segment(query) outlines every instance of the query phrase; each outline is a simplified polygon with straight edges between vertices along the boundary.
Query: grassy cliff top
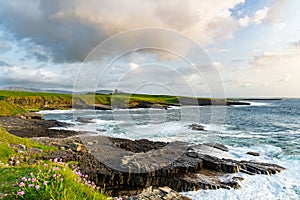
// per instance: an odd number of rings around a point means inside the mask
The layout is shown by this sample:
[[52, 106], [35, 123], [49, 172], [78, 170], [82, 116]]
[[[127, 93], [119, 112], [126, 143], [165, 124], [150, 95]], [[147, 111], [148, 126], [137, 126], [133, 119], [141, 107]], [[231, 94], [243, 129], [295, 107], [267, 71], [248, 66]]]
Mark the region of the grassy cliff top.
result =
[[93, 93], [81, 94], [61, 94], [41, 92], [9, 91], [11, 90], [0, 90], [0, 116], [10, 116], [24, 113], [27, 111], [35, 111], [47, 109], [71, 109], [74, 104], [79, 105], [92, 106], [96, 104], [101, 105], [109, 106], [113, 105], [117, 107], [124, 108], [131, 108], [156, 104], [160, 105], [164, 107], [170, 105], [176, 105], [180, 104], [185, 105], [209, 105], [212, 101], [214, 104], [225, 105], [227, 100], [223, 99], [204, 98], [163, 95], [135, 94], [122, 93], [106, 94]]

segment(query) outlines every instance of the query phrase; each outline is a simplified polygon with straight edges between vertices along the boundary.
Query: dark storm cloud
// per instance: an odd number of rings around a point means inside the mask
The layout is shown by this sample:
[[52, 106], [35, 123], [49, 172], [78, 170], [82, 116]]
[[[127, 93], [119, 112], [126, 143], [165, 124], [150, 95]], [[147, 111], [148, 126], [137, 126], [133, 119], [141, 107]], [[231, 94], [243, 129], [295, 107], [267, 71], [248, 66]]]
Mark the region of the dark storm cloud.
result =
[[[135, 28], [150, 26], [169, 28], [177, 30], [201, 42], [205, 43], [210, 42], [216, 38], [218, 39], [231, 37], [237, 27], [237, 23], [232, 17], [229, 12], [223, 12], [237, 4], [240, 0], [230, 0], [220, 3], [216, 0], [204, 2], [200, 2], [196, 0], [191, 0], [187, 2], [165, 0], [167, 1], [146, 0], [130, 1], [104, 0], [99, 1], [95, 0], [86, 1], [82, 0], [16, 0], [12, 1], [0, 0], [0, 21], [5, 28], [12, 33], [17, 40], [27, 38], [36, 44], [44, 47], [51, 55], [54, 62], [69, 62], [82, 61], [87, 55], [97, 44], [110, 36], [123, 31]], [[36, 55], [38, 60], [46, 61], [48, 59], [41, 55]], [[152, 40], [159, 39], [151, 37]], [[117, 45], [126, 45], [126, 43]]]

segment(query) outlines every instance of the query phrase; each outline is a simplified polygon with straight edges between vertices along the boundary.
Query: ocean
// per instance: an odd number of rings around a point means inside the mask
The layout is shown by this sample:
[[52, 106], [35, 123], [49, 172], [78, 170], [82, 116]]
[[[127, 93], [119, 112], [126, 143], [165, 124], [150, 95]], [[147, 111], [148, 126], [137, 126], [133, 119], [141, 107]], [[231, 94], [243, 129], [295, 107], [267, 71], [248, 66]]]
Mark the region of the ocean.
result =
[[[284, 99], [282, 100], [249, 100], [250, 106], [233, 106], [227, 107], [217, 106], [213, 107], [209, 106], [198, 107], [194, 106], [172, 107], [168, 110], [151, 108], [135, 109], [118, 109], [110, 111], [78, 110], [65, 110], [41, 111], [40, 113], [44, 114], [45, 119], [53, 119], [74, 124], [63, 129], [82, 131], [86, 131], [87, 133], [94, 134], [131, 139], [140, 139], [144, 138], [155, 141], [182, 141], [195, 143], [212, 142], [218, 142], [224, 144], [229, 147], [229, 151], [236, 159], [253, 160], [278, 164], [288, 169], [280, 173], [272, 176], [262, 175], [250, 176], [252, 175], [240, 174], [245, 179], [240, 183], [242, 187], [240, 189], [230, 190], [221, 189], [217, 190], [202, 190], [183, 193], [193, 199], [273, 199], [300, 199], [300, 99]], [[191, 124], [202, 124], [205, 130], [201, 131], [189, 129]], [[245, 154], [249, 151], [259, 152], [260, 156], [256, 157]], [[82, 122], [75, 120], [79, 117], [84, 118]]]

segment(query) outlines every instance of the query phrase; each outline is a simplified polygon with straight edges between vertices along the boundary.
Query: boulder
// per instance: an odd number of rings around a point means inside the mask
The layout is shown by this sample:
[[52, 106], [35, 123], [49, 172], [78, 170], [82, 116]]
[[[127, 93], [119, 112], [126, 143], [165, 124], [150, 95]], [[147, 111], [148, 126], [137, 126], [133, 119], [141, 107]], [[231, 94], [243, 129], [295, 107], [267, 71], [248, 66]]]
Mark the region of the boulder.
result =
[[250, 151], [246, 153], [249, 155], [255, 156], [259, 156], [261, 155], [257, 152], [254, 152]]
[[193, 130], [202, 131], [206, 131], [204, 126], [199, 124], [192, 124], [187, 126], [189, 127], [189, 128]]

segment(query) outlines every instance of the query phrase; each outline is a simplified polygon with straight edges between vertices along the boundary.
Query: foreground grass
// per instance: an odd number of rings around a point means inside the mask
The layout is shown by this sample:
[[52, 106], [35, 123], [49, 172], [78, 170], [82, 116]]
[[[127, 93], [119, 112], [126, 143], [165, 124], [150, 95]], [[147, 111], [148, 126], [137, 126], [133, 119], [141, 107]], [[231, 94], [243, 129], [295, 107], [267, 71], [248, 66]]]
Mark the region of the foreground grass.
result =
[[19, 144], [23, 145], [27, 148], [35, 148], [43, 150], [43, 152], [47, 152], [52, 151], [57, 149], [56, 147], [48, 146], [43, 145], [36, 142], [34, 142], [27, 138], [21, 138], [11, 134], [7, 132], [4, 128], [0, 127], [0, 161], [3, 163], [7, 163], [8, 159], [18, 154], [10, 145], [13, 144], [19, 145]]
[[[34, 164], [23, 163], [18, 166], [7, 166], [8, 159], [14, 156], [20, 156], [10, 145], [13, 144], [20, 144], [26, 146], [26, 148], [37, 148], [43, 150], [43, 152], [48, 152], [56, 149], [56, 147], [46, 146], [32, 141], [26, 138], [21, 138], [8, 133], [4, 128], [0, 127], [0, 199], [46, 199], [64, 200], [77, 199], [93, 200], [100, 199], [109, 199], [108, 195], [104, 193], [104, 190], [96, 187], [94, 183], [88, 181], [88, 177], [82, 175], [78, 168], [70, 168], [68, 164], [61, 162], [57, 159], [50, 161], [45, 161], [39, 160]], [[31, 159], [35, 159], [35, 155], [31, 155]]]
[[78, 169], [71, 169], [66, 163], [60, 162], [47, 162], [36, 165], [13, 167], [4, 167], [0, 168], [0, 198], [5, 199], [24, 199], [28, 200], [37, 199], [46, 200], [50, 199], [61, 200], [81, 199], [90, 200], [102, 200], [109, 199], [109, 195], [105, 194], [104, 190], [96, 187], [94, 183], [88, 181], [86, 176], [82, 175]]
[[19, 177], [23, 177], [31, 173], [35, 173], [38, 172], [38, 167], [36, 166], [26, 166], [10, 167], [0, 166], [0, 198], [11, 199], [15, 198], [15, 194], [17, 189], [16, 187], [17, 181], [21, 178]]

